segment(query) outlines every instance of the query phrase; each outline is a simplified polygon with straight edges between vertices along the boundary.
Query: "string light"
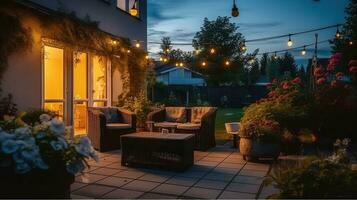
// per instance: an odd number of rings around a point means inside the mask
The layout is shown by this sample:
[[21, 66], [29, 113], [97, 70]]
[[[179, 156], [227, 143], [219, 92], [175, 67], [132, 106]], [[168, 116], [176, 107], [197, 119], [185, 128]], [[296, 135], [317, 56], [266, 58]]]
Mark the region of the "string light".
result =
[[181, 62], [180, 64], [179, 62], [179, 66], [182, 67], [185, 65]]
[[132, 52], [131, 51], [129, 48], [127, 51], [128, 54]]
[[211, 48], [210, 51], [211, 54], [215, 54], [216, 50], [213, 48]]
[[233, 17], [238, 17], [239, 15], [239, 11], [237, 6], [236, 5], [235, 0], [233, 0], [233, 6], [231, 14]]
[[145, 58], [147, 61], [149, 59], [149, 55], [146, 55]]
[[289, 41], [288, 39], [287, 45], [288, 47], [292, 47], [293, 45], [292, 39], [291, 38], [291, 34], [289, 34]]
[[241, 48], [241, 49], [243, 52], [247, 50], [247, 48], [245, 42], [243, 42], [243, 44]]
[[118, 43], [118, 41], [114, 40], [111, 41], [112, 45], [117, 45]]
[[175, 65], [177, 68], [179, 65], [179, 63], [176, 62]]
[[130, 14], [135, 17], [137, 17], [139, 12], [138, 11], [138, 10], [136, 6], [137, 0], [135, 0], [135, 1], [131, 9], [130, 10]]
[[306, 47], [305, 45], [302, 51], [301, 50], [301, 55], [304, 56], [306, 55]]
[[165, 60], [161, 57], [158, 59], [161, 61]]
[[165, 50], [168, 54], [170, 51], [169, 47], [168, 49]]
[[274, 53], [274, 58], [275, 60], [278, 59], [277, 52]]
[[349, 39], [348, 43], [351, 47], [353, 45], [353, 41], [350, 39]]
[[201, 64], [201, 66], [205, 67], [207, 64], [204, 60]]
[[198, 55], [200, 54], [201, 50], [199, 49], [195, 49], [195, 54]]
[[339, 26], [337, 26], [336, 34], [335, 35], [336, 39], [340, 39], [341, 38], [341, 34], [339, 30]]
[[227, 60], [225, 63], [226, 66], [229, 66], [230, 64], [229, 60], [228, 62]]
[[135, 45], [136, 48], [140, 48], [141, 46], [139, 42], [138, 41]]
[[166, 58], [164, 58], [163, 61], [166, 62], [169, 60]]

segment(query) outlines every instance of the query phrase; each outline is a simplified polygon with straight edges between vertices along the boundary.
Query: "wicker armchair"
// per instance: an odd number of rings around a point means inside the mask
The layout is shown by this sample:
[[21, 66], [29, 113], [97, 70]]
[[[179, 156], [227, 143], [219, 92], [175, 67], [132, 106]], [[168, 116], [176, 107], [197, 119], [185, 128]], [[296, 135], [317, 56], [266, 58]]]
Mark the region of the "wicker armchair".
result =
[[[182, 123], [177, 123], [176, 133], [187, 133], [195, 135], [195, 150], [207, 150], [211, 148], [216, 146], [215, 139], [215, 120], [216, 116], [217, 108], [213, 107], [194, 107], [190, 108], [186, 108], [186, 122]], [[161, 123], [167, 121], [166, 115], [167, 109], [166, 108], [150, 112], [146, 120], [154, 122], [154, 131], [159, 131], [159, 127], [155, 126], [155, 123]], [[199, 110], [200, 114], [199, 121], [195, 121], [198, 119], [193, 119], [193, 114]], [[178, 109], [182, 109], [182, 107], [178, 107]]]
[[123, 109], [114, 107], [106, 107], [96, 108], [92, 107], [88, 109], [88, 136], [91, 141], [94, 148], [100, 152], [113, 150], [121, 148], [120, 137], [122, 135], [136, 132], [136, 116], [132, 113]]

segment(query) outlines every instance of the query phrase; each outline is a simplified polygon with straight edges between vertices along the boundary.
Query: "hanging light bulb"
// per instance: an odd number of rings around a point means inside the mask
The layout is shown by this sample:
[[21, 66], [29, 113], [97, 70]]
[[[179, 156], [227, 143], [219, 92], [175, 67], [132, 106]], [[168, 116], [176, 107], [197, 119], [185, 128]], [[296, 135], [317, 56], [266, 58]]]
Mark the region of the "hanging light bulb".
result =
[[210, 51], [211, 54], [215, 54], [216, 50], [213, 48], [211, 48]]
[[241, 48], [241, 49], [244, 53], [247, 49], [245, 42], [243, 42], [243, 44]]
[[230, 61], [227, 60], [225, 63], [226, 66], [229, 66], [230, 65]]
[[292, 47], [293, 45], [292, 39], [291, 38], [291, 34], [289, 34], [289, 41], [288, 39], [287, 45], [288, 47]]
[[204, 60], [201, 64], [201, 66], [205, 67], [207, 64]]
[[180, 64], [179, 62], [179, 66], [182, 67], [185, 65], [181, 62]]
[[128, 54], [132, 52], [131, 51], [129, 48], [127, 51]]
[[114, 40], [113, 41], [112, 39], [111, 44], [115, 46], [116, 45], [118, 44], [118, 41]]
[[132, 16], [137, 17], [139, 13], [137, 7], [136, 8], [137, 0], [135, 0], [135, 1], [131, 9], [130, 8], [130, 13]]
[[201, 49], [200, 51], [200, 49], [195, 49], [195, 53], [196, 55], [200, 54]]
[[177, 68], [179, 65], [179, 63], [176, 62], [175, 65]]
[[170, 49], [168, 47], [165, 51], [167, 52], [165, 53], [169, 53], [170, 51]]
[[237, 6], [236, 5], [235, 0], [233, 0], [233, 6], [231, 14], [233, 17], [238, 17], [239, 15], [239, 11]]
[[163, 61], [166, 62], [169, 60], [166, 58], [164, 58]]
[[304, 56], [306, 55], [306, 46], [304, 46], [301, 52], [301, 55]]
[[275, 52], [274, 55], [274, 59], [278, 59], [277, 52]]
[[147, 61], [149, 59], [149, 55], [146, 55], [145, 58]]
[[337, 26], [336, 34], [335, 35], [336, 39], [340, 39], [342, 35], [341, 34], [339, 30], [339, 26]]
[[161, 61], [165, 60], [161, 57], [158, 59]]
[[354, 44], [352, 40], [350, 39], [349, 38], [348, 44], [351, 46]]
[[141, 46], [141, 45], [138, 41], [135, 45], [136, 48], [140, 48]]

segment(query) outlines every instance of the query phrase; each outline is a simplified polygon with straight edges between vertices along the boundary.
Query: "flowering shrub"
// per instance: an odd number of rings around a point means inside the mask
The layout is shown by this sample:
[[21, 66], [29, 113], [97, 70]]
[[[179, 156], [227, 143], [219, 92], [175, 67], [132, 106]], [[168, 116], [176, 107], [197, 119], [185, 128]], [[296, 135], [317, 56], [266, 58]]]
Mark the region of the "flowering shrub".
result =
[[345, 139], [345, 140], [336, 142], [338, 147], [336, 152], [331, 156], [324, 159], [322, 158], [309, 158], [301, 162], [299, 162], [294, 165], [281, 166], [280, 168], [275, 169], [273, 175], [271, 175], [264, 181], [266, 185], [272, 185], [279, 190], [279, 192], [270, 196], [269, 198], [278, 199], [278, 198], [287, 199], [314, 199], [327, 198], [331, 199], [342, 198], [357, 198], [357, 171], [352, 169], [352, 168], [346, 160], [346, 150], [349, 140]]
[[58, 118], [53, 118], [45, 113], [39, 116], [39, 121], [32, 126], [28, 125], [18, 117], [12, 117], [6, 116], [4, 121], [0, 121], [0, 167], [13, 168], [15, 173], [24, 174], [31, 172], [32, 170], [49, 171], [58, 171], [58, 169], [66, 169], [67, 172], [74, 175], [83, 171], [88, 165], [86, 159], [92, 159], [97, 160], [98, 158], [87, 137], [82, 137], [78, 139], [71, 139], [65, 138], [69, 131]]
[[278, 143], [281, 141], [282, 133], [279, 123], [271, 120], [260, 120], [258, 121], [251, 121], [241, 124], [241, 126], [239, 132], [239, 136], [245, 138], [249, 138], [254, 140], [260, 143]]

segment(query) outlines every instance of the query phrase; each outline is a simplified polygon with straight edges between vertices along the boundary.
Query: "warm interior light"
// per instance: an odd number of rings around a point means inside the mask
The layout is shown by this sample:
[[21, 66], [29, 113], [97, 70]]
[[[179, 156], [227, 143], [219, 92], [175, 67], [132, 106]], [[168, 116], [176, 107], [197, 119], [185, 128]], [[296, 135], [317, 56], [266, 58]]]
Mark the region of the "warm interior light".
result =
[[112, 45], [117, 45], [118, 43], [116, 40], [112, 40]]
[[292, 43], [291, 35], [289, 35], [289, 39], [287, 43], [288, 48], [289, 47], [293, 46], [293, 41]]
[[137, 17], [139, 12], [138, 11], [137, 7], [136, 6], [137, 0], [135, 0], [135, 1], [132, 8], [130, 10], [130, 14], [135, 17]]
[[168, 49], [164, 50], [168, 53], [170, 52], [170, 49]]
[[179, 65], [179, 63], [175, 63], [175, 66], [178, 67]]
[[214, 54], [216, 52], [214, 48], [211, 48], [210, 51], [211, 54]]
[[304, 56], [306, 55], [306, 48], [305, 45], [302, 51], [301, 50], [301, 55]]

